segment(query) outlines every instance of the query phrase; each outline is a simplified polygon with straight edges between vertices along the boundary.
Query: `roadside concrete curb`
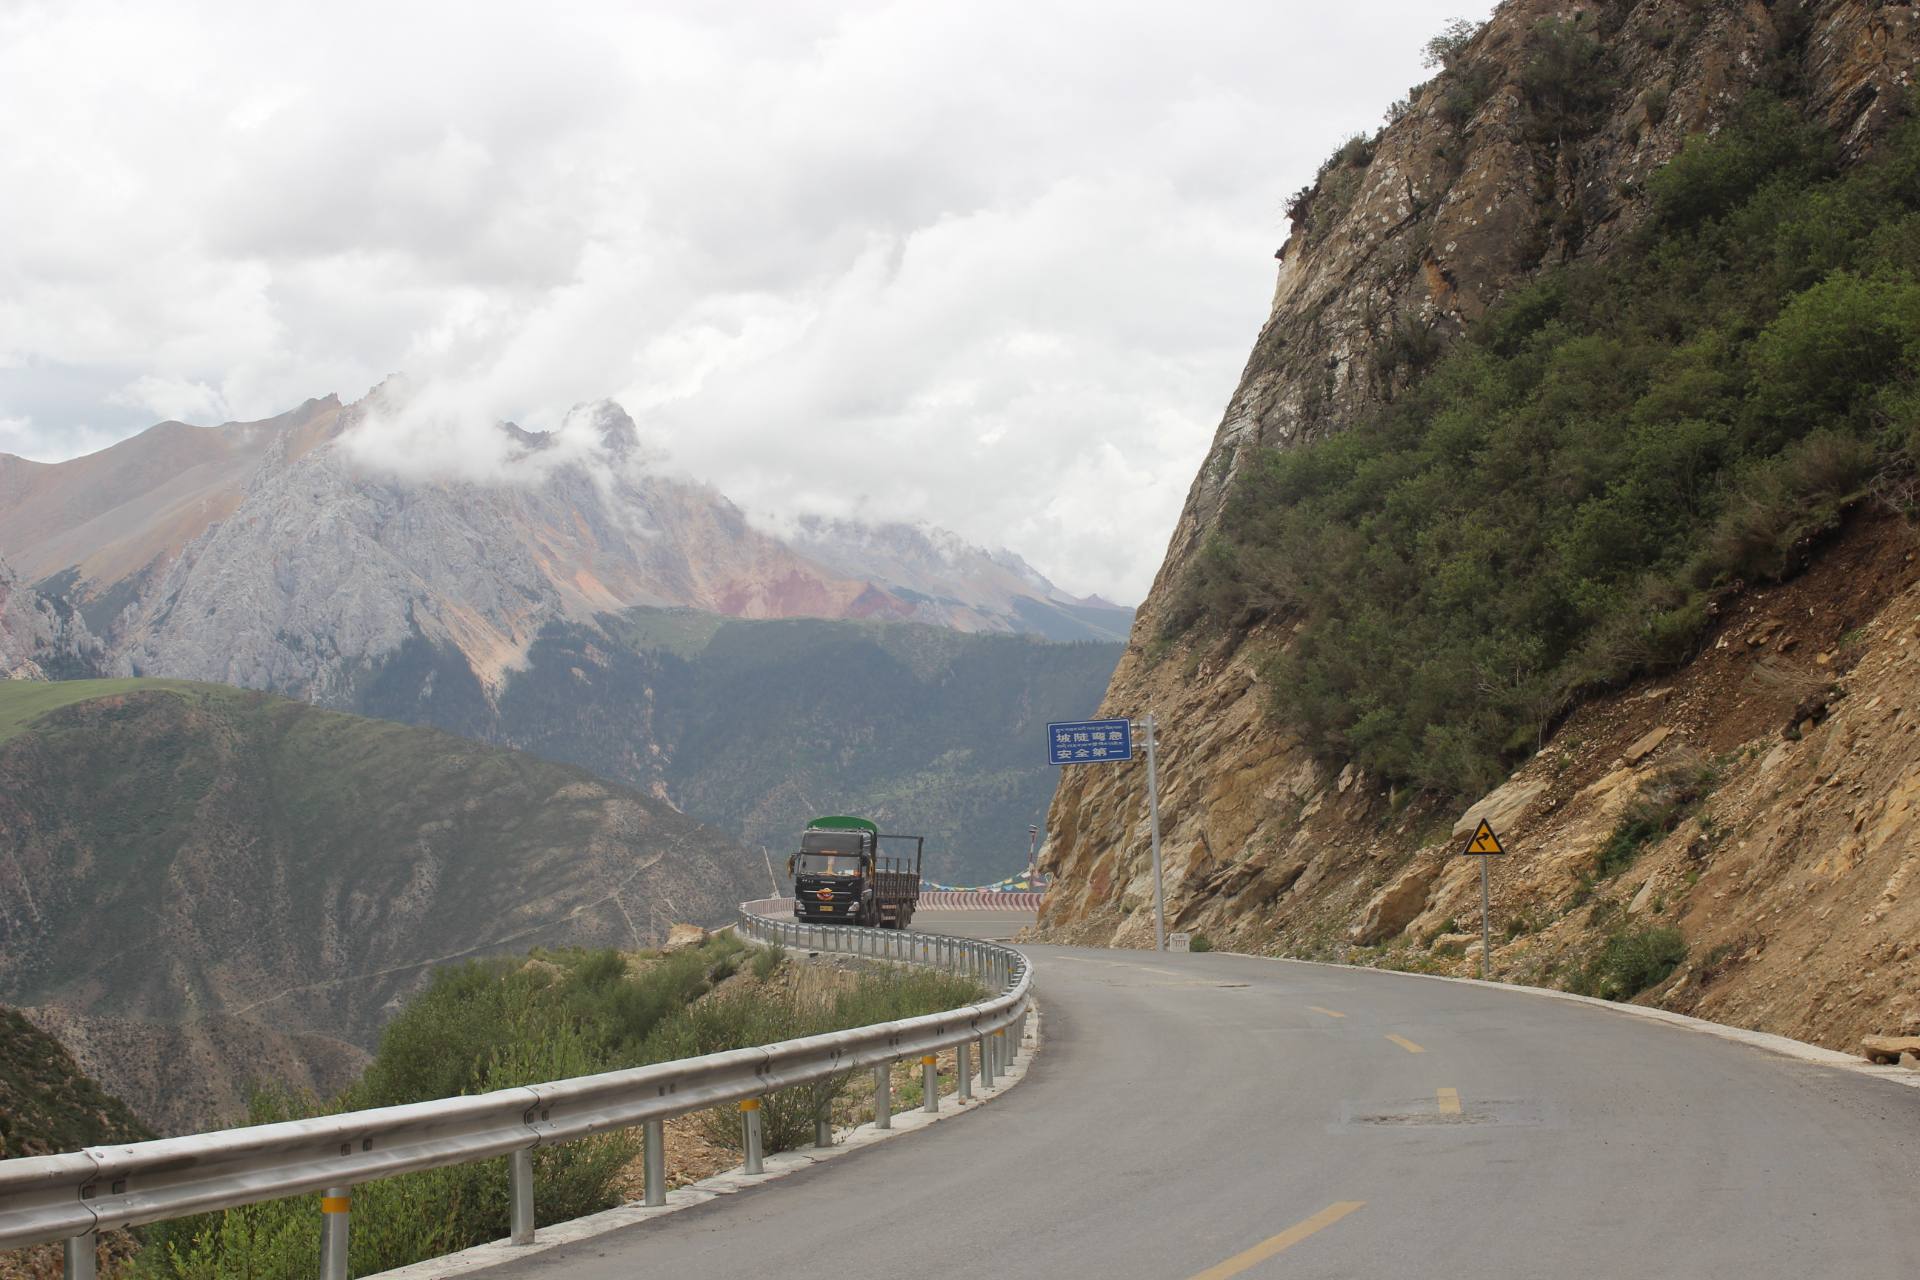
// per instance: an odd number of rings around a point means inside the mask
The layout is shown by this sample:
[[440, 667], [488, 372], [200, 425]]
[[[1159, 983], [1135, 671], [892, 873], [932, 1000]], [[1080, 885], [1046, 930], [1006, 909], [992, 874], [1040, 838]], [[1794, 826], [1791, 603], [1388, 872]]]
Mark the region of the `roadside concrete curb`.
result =
[[993, 1088], [982, 1088], [976, 1078], [973, 1098], [961, 1106], [957, 1095], [943, 1095], [942, 1111], [931, 1114], [917, 1108], [892, 1114], [890, 1130], [877, 1130], [870, 1123], [837, 1130], [832, 1148], [807, 1148], [765, 1156], [763, 1174], [751, 1177], [738, 1167], [668, 1192], [666, 1205], [651, 1208], [631, 1203], [597, 1214], [539, 1228], [534, 1243], [520, 1247], [498, 1241], [377, 1274], [367, 1280], [439, 1280], [444, 1277], [466, 1276], [536, 1256], [549, 1250], [655, 1220], [722, 1197], [763, 1186], [790, 1175], [967, 1114], [996, 1099], [1023, 1080], [1042, 1043], [1043, 1013], [1037, 1000], [1031, 1006], [1017, 1061], [999, 1075]]
[[1282, 964], [1311, 966], [1360, 973], [1374, 973], [1465, 985], [1578, 1003], [1663, 1023], [1737, 1043], [1802, 1062], [1874, 1078], [1920, 1089], [1920, 1071], [1896, 1066], [1880, 1066], [1853, 1055], [1779, 1035], [1741, 1028], [1653, 1007], [1613, 1001], [1543, 987], [1445, 975], [1225, 951], [1209, 953]]

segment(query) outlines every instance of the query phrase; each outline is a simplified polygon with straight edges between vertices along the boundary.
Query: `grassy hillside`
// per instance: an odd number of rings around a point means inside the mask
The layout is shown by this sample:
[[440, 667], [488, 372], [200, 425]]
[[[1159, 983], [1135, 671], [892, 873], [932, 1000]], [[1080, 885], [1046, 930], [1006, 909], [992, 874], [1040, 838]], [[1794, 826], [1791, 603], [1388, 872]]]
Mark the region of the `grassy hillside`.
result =
[[42, 716], [64, 707], [104, 696], [142, 691], [165, 691], [187, 696], [206, 686], [196, 686], [192, 682], [151, 679], [65, 680], [61, 681], [0, 681], [0, 744], [17, 735]]
[[85, 1146], [140, 1140], [154, 1136], [123, 1101], [110, 1095], [87, 1077], [64, 1047], [15, 1010], [0, 1007], [0, 1159], [77, 1150]]
[[[959, 976], [881, 966], [838, 975], [848, 980], [825, 992], [817, 981], [798, 981], [779, 950], [751, 949], [729, 934], [668, 954], [623, 955], [609, 950], [554, 952], [449, 966], [387, 1026], [372, 1064], [356, 1086], [326, 1103], [270, 1095], [257, 1101], [255, 1119], [261, 1121], [426, 1100], [618, 1069], [950, 1009], [982, 997], [978, 983]], [[509, 1225], [504, 1158], [377, 1181], [357, 1188], [350, 1263], [353, 1274], [367, 1275], [503, 1237]], [[321, 1223], [310, 1196], [151, 1227], [134, 1273], [168, 1280], [293, 1279], [311, 1275]], [[642, 1144], [636, 1129], [534, 1151], [535, 1206], [541, 1226], [622, 1203]], [[775, 1092], [764, 1101], [764, 1135], [769, 1153], [811, 1142], [814, 1116], [849, 1090], [855, 1071]], [[713, 1128], [724, 1138], [738, 1132], [738, 1111], [724, 1107]]]
[[1383, 778], [1448, 793], [1477, 794], [1506, 774], [1584, 692], [1684, 661], [1721, 602], [1744, 586], [1792, 575], [1846, 507], [1874, 494], [1902, 513], [1915, 509], [1920, 409], [1912, 374], [1920, 355], [1920, 124], [1900, 126], [1870, 161], [1841, 171], [1833, 141], [1781, 102], [1757, 93], [1717, 136], [1696, 138], [1652, 181], [1653, 215], [1636, 242], [1601, 265], [1563, 266], [1512, 292], [1443, 358], [1425, 351], [1417, 377], [1384, 411], [1337, 438], [1244, 460], [1218, 535], [1186, 576], [1165, 639], [1195, 627], [1234, 633], [1272, 616], [1301, 624], [1265, 670], [1275, 712], [1329, 762], [1352, 760]]
[[280, 698], [217, 686], [136, 681], [0, 689], [0, 721], [14, 726], [0, 746], [0, 840], [11, 875], [0, 904], [0, 1000], [92, 1014], [181, 1023], [220, 1013], [369, 1044], [396, 1002], [417, 987], [436, 962], [535, 944], [646, 944], [675, 919], [717, 920], [757, 884], [742, 877], [760, 858], [661, 804], [569, 768], [429, 730], [330, 712]]

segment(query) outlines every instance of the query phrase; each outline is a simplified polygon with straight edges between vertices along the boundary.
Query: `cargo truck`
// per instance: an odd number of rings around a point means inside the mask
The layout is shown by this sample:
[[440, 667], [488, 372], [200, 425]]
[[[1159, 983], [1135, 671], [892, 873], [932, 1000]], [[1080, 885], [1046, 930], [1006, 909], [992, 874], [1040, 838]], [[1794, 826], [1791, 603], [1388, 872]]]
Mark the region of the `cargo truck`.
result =
[[[830, 816], [813, 819], [800, 837], [800, 849], [789, 858], [788, 868], [793, 884], [796, 920], [817, 923], [845, 923], [884, 928], [904, 928], [910, 925], [919, 894], [924, 837], [882, 834], [873, 822], [859, 817]], [[882, 841], [914, 842], [913, 857], [890, 857], [881, 853]]]

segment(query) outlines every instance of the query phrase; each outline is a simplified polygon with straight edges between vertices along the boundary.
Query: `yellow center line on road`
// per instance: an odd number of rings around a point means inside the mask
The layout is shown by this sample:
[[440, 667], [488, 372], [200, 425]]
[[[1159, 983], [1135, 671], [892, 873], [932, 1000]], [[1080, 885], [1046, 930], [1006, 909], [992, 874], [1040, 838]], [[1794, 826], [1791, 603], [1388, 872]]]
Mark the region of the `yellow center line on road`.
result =
[[1424, 1053], [1425, 1049], [1420, 1045], [1396, 1034], [1388, 1033], [1385, 1038], [1410, 1053], [1417, 1054]]
[[1344, 1019], [1347, 1015], [1341, 1012], [1317, 1006], [1307, 1006], [1310, 1011], [1334, 1018], [1339, 1019]]
[[1443, 1087], [1437, 1090], [1438, 1109], [1441, 1114], [1449, 1114], [1456, 1115], [1461, 1113], [1461, 1101], [1457, 1088]]
[[1227, 1280], [1276, 1255], [1363, 1207], [1365, 1202], [1352, 1201], [1336, 1203], [1303, 1221], [1243, 1252], [1193, 1276], [1189, 1280]]

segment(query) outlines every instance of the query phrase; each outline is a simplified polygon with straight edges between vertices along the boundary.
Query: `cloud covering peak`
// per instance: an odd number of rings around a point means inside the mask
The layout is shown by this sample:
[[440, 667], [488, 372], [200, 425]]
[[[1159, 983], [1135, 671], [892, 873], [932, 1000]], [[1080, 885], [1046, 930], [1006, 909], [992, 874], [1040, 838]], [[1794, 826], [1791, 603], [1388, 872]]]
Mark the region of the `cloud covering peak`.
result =
[[393, 467], [447, 465], [485, 473], [516, 446], [496, 423], [567, 434], [565, 406], [611, 399], [632, 409], [646, 446], [757, 509], [930, 522], [1024, 554], [1074, 590], [1140, 597], [1266, 304], [1283, 200], [1331, 149], [1419, 77], [1419, 47], [1441, 16], [1413, 0], [1314, 8], [1234, 1], [1216, 6], [921, 2], [579, 4], [541, 12], [452, 4], [229, 7], [164, 0], [135, 7], [81, 1], [0, 6], [0, 190], [0, 450], [69, 457], [160, 419], [257, 419], [324, 386], [353, 397], [395, 368], [409, 371], [407, 408], [365, 424], [367, 454]]

